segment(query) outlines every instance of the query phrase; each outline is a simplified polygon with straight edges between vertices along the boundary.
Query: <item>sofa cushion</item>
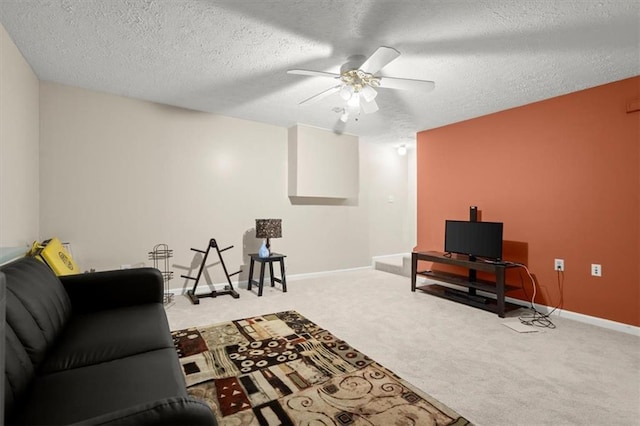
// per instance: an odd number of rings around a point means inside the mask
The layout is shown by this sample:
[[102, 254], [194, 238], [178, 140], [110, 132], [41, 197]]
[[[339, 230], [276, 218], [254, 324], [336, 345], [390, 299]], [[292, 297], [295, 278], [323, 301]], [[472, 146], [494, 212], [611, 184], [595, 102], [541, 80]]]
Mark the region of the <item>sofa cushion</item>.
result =
[[69, 298], [58, 277], [45, 265], [41, 262], [32, 258], [23, 258], [1, 268], [6, 278], [7, 292], [6, 315], [6, 322], [13, 330], [29, 356], [36, 369], [45, 356], [47, 350], [55, 341], [61, 333], [71, 314], [71, 306]]
[[101, 425], [120, 426], [174, 426], [178, 425], [199, 426], [217, 426], [217, 421], [210, 407], [203, 401], [187, 397], [174, 397], [166, 399], [143, 404], [89, 419], [73, 424], [73, 426]]
[[10, 418], [15, 406], [20, 406], [28, 388], [35, 375], [33, 365], [29, 356], [11, 327], [8, 324], [5, 328], [5, 344], [4, 348], [5, 352], [4, 379], [4, 409], [6, 418]]
[[183, 373], [179, 366], [176, 350], [167, 348], [148, 352], [104, 363], [43, 375], [36, 378], [25, 405], [30, 408], [24, 412], [23, 424], [52, 425], [67, 424], [121, 410], [137, 405], [173, 397], [187, 397]]
[[40, 368], [40, 373], [49, 373], [61, 370], [76, 368], [138, 354], [157, 349], [168, 348], [174, 348], [165, 312], [162, 304], [154, 303], [78, 315], [74, 315], [45, 361]]

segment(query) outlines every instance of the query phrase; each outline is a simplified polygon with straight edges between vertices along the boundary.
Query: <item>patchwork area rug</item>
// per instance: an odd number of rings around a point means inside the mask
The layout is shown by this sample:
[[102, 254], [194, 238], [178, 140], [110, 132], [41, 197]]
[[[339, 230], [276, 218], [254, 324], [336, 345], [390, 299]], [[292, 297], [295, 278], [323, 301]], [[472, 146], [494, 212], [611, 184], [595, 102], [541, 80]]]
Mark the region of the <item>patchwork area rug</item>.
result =
[[175, 331], [172, 334], [187, 382], [189, 394], [207, 402], [215, 412], [221, 425], [466, 425], [471, 424], [455, 412], [414, 387], [348, 344], [294, 311], [288, 311], [206, 326]]

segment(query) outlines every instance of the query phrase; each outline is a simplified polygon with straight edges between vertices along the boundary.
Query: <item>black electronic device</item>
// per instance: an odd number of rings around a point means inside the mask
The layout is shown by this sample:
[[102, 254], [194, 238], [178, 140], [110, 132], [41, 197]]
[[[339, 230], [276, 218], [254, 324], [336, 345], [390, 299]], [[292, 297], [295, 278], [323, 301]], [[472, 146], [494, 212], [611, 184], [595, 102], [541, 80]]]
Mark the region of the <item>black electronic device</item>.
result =
[[450, 253], [455, 253], [469, 255], [471, 258], [478, 257], [496, 260], [502, 259], [503, 227], [503, 223], [499, 222], [481, 222], [450, 220], [446, 220], [445, 225], [445, 242], [444, 251]]
[[478, 207], [476, 206], [470, 206], [470, 221], [473, 222], [477, 222], [478, 220]]

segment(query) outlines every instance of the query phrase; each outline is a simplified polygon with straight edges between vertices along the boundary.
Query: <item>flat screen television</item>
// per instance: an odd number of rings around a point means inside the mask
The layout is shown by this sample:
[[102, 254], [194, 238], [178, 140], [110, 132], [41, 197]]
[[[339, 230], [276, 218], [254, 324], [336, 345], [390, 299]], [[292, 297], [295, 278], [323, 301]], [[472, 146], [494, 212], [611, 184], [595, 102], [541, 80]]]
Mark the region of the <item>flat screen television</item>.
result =
[[498, 260], [502, 259], [503, 227], [503, 223], [499, 222], [474, 222], [468, 221], [446, 220], [445, 225], [445, 245], [444, 250], [448, 253], [455, 253], [484, 258]]

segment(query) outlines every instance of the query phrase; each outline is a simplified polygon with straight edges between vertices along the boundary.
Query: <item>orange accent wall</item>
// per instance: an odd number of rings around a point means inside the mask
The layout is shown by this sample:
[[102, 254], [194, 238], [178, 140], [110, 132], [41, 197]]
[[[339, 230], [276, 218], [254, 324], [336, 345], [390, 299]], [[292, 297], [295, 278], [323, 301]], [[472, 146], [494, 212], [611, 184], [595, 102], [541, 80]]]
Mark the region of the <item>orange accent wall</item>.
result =
[[[470, 205], [478, 205], [482, 220], [504, 222], [504, 259], [526, 263], [541, 288], [535, 302], [550, 306], [561, 305], [567, 310], [640, 327], [640, 112], [627, 112], [627, 106], [640, 98], [640, 80], [639, 76], [439, 128], [420, 132], [417, 139], [417, 250], [443, 250], [445, 219], [468, 220]], [[517, 286], [524, 280], [529, 296], [532, 288], [525, 274], [511, 273], [506, 281]], [[564, 281], [561, 290], [554, 267], [554, 258], [565, 259]], [[602, 277], [591, 277], [591, 263], [602, 264]], [[527, 300], [524, 293], [518, 291], [507, 295]]]

